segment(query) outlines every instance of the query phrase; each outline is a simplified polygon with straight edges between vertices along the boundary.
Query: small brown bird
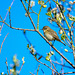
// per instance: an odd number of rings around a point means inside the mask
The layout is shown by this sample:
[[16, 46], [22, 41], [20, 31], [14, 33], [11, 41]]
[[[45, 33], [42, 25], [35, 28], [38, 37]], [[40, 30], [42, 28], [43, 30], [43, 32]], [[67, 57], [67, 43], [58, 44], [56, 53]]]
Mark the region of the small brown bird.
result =
[[44, 26], [42, 30], [43, 30], [44, 34], [44, 35], [48, 40], [49, 41], [50, 41], [56, 40], [62, 43], [66, 46], [59, 38], [56, 32], [53, 30], [48, 26]]

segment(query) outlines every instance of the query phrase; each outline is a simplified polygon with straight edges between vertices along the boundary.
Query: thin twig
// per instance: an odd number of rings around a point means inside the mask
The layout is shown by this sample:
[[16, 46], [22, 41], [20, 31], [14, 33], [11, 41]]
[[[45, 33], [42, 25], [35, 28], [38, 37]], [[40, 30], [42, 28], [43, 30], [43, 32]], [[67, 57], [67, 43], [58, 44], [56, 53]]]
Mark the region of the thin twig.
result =
[[51, 60], [50, 61], [50, 62], [53, 66], [56, 71], [57, 71], [57, 70]]
[[1, 18], [1, 14], [0, 16], [0, 17], [3, 22], [2, 16]]
[[33, 74], [30, 72], [31, 75], [35, 75]]
[[30, 1], [32, 0], [29, 0], [28, 7], [28, 11], [29, 13]]
[[22, 63], [21, 67], [18, 74], [19, 75], [22, 68], [24, 64]]
[[38, 75], [40, 65], [38, 65], [37, 74]]
[[48, 0], [44, 3], [44, 5], [48, 2], [50, 1]]
[[63, 66], [67, 68], [74, 69], [72, 67], [65, 65], [62, 64], [57, 62], [58, 61], [52, 61], [53, 63]]
[[10, 13], [11, 15], [10, 11], [11, 7], [9, 7], [9, 18], [10, 28], [11, 26], [11, 20]]
[[39, 31], [39, 17], [42, 7], [41, 5], [38, 15], [37, 24], [37, 28]]
[[44, 65], [55, 72], [58, 74], [60, 73], [57, 72], [46, 64], [41, 62], [42, 61], [40, 61], [33, 55], [36, 60], [40, 63]]
[[[8, 10], [4, 19], [4, 21], [5, 21], [8, 14], [9, 10]], [[13, 4], [15, 0], [13, 0], [10, 6], [10, 8]], [[1, 27], [0, 34], [3, 27], [4, 23], [3, 23]]]
[[5, 61], [7, 69], [7, 71], [8, 75], [9, 75], [8, 65], [7, 61], [7, 57], [6, 59], [6, 63]]
[[65, 73], [60, 73], [63, 74], [70, 74], [75, 73], [75, 72], [69, 72]]
[[36, 31], [35, 23], [34, 25], [33, 21], [32, 18], [31, 18], [29, 13], [26, 8], [23, 2], [24, 1], [21, 1], [23, 6], [27, 13], [29, 18], [30, 19], [33, 26]]
[[1, 45], [0, 52], [1, 54], [1, 50], [4, 42], [9, 33], [5, 36], [5, 37]]
[[38, 15], [35, 11], [34, 12], [30, 6], [31, 11], [37, 15]]
[[1, 22], [2, 22], [8, 26], [9, 27], [13, 29], [20, 30], [31, 31], [36, 31], [33, 29], [26, 29], [20, 28], [10, 27], [10, 25], [9, 25], [5, 22], [4, 21], [0, 21]]

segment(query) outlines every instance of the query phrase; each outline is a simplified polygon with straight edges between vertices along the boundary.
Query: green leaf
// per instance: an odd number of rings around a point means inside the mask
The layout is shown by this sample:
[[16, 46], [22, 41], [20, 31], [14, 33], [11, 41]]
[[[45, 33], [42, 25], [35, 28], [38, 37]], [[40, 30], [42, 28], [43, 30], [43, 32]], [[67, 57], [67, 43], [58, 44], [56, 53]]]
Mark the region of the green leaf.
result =
[[54, 53], [54, 51], [51, 51], [51, 55], [55, 54]]
[[53, 55], [49, 52], [48, 54], [47, 52], [46, 60], [48, 60], [49, 61], [51, 56]]
[[16, 66], [19, 66], [19, 61], [16, 56], [15, 54], [13, 57], [13, 61]]
[[52, 17], [52, 11], [48, 11], [50, 12], [46, 13], [46, 15]]
[[71, 21], [75, 21], [75, 17], [74, 16], [70, 16], [69, 18]]
[[34, 54], [35, 57], [37, 57], [37, 54]]
[[38, 4], [43, 5], [44, 3], [44, 1], [38, 1]]
[[50, 52], [47, 54], [50, 58], [51, 57], [51, 53]]
[[68, 49], [64, 49], [66, 53], [67, 51], [68, 53]]
[[65, 40], [65, 34], [62, 34], [61, 36], [61, 40]]
[[25, 35], [25, 30], [23, 32]]
[[63, 5], [59, 4], [58, 6], [59, 6], [61, 12], [64, 13], [65, 9]]
[[62, 0], [64, 2], [67, 0]]
[[49, 56], [46, 56], [46, 60], [50, 61], [48, 60], [50, 60]]
[[56, 19], [60, 24], [62, 20], [62, 17], [59, 15], [61, 14], [56, 14]]
[[27, 44], [27, 48], [29, 48], [29, 44]]
[[52, 42], [48, 42], [51, 44], [52, 46]]
[[27, 0], [24, 1], [27, 3]]

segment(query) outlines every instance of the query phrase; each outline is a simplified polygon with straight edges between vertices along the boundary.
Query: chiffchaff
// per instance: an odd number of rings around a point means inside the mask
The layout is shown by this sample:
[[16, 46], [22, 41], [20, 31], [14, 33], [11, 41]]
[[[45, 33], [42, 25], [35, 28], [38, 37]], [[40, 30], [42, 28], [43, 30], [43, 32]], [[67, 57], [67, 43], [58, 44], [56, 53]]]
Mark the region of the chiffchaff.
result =
[[50, 41], [56, 40], [62, 43], [66, 46], [59, 38], [56, 32], [53, 30], [48, 26], [44, 26], [42, 30], [43, 30], [44, 34], [44, 36], [48, 39], [46, 40]]

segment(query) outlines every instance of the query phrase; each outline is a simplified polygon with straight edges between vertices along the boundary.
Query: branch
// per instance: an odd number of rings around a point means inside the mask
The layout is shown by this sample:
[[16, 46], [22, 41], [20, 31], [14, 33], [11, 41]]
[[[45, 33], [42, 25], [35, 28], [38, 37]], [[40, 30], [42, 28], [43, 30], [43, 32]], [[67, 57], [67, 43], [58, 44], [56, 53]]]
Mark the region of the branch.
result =
[[72, 67], [65, 65], [61, 64], [56, 61], [52, 61], [53, 63], [63, 66], [67, 68], [74, 69]]
[[11, 7], [9, 7], [8, 11], [9, 9], [9, 18], [10, 28], [11, 26], [11, 15], [10, 17], [11, 13], [10, 11]]
[[65, 73], [60, 73], [63, 74], [70, 74], [75, 73], [75, 72], [69, 72]]
[[1, 14], [0, 16], [0, 17], [3, 22], [2, 16], [1, 18]]
[[21, 67], [18, 74], [19, 75], [24, 64], [22, 63]]
[[28, 14], [28, 18], [29, 17], [32, 24], [35, 30], [46, 42], [50, 45], [51, 45], [52, 48], [63, 58], [74, 68], [75, 68], [75, 66], [65, 57], [55, 48], [52, 44], [50, 44], [48, 40], [36, 29], [35, 25], [32, 20], [32, 19], [29, 14], [29, 13], [26, 8], [23, 2], [24, 1], [21, 1], [23, 5], [24, 8]]
[[30, 72], [31, 75], [35, 75], [33, 74]]
[[2, 22], [8, 26], [9, 27], [13, 29], [20, 30], [31, 31], [36, 31], [32, 29], [26, 29], [20, 28], [10, 27], [10, 25], [9, 25], [5, 22], [4, 21], [0, 21], [1, 22]]
[[[4, 19], [4, 21], [5, 21], [8, 14], [9, 10], [8, 10]], [[10, 8], [13, 4], [15, 0], [13, 0], [10, 6]], [[0, 32], [0, 34], [3, 27], [4, 23], [3, 22]]]
[[36, 32], [49, 44], [59, 55], [63, 58], [74, 68], [75, 68], [75, 66], [65, 57], [63, 55], [51, 44], [49, 42], [37, 29]]
[[7, 61], [7, 57], [6, 59], [6, 63], [5, 61], [7, 69], [7, 71], [8, 75], [9, 75], [8, 65]]
[[59, 75], [60, 75], [60, 74], [50, 67], [44, 63], [43, 63], [40, 61], [33, 55], [34, 57], [37, 61], [38, 62], [44, 65], [50, 69], [55, 72]]
[[38, 73], [40, 65], [38, 65], [37, 74], [38, 75]]
[[9, 33], [5, 36], [5, 37], [1, 45], [0, 52], [1, 54], [1, 50], [4, 42]]
[[50, 62], [53, 66], [56, 71], [58, 70], [56, 68], [50, 59]]
[[31, 20], [32, 26], [33, 24], [34, 29], [36, 29], [35, 25], [32, 20], [32, 18], [31, 18], [29, 13], [26, 8], [22, 0], [21, 1], [23, 6], [27, 13], [30, 20]]

